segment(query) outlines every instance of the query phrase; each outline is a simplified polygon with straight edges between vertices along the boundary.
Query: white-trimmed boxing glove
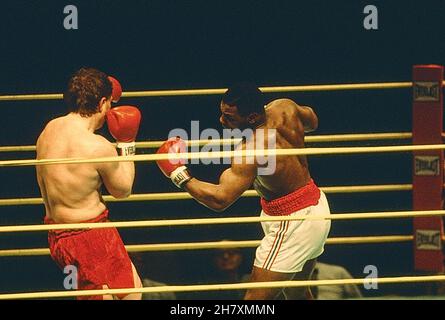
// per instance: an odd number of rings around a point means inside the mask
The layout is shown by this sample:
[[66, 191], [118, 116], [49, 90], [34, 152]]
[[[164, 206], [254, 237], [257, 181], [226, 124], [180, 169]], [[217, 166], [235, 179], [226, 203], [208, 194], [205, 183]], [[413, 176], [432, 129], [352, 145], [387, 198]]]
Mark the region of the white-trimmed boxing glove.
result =
[[[158, 160], [157, 164], [160, 169], [166, 177], [170, 178], [173, 183], [179, 188], [183, 188], [187, 182], [191, 180], [192, 176], [189, 171], [185, 164], [185, 159], [167, 159], [165, 160]], [[158, 149], [157, 154], [175, 154], [185, 152], [186, 148], [186, 145], [184, 141], [178, 137], [174, 137], [176, 138], [171, 138], [162, 144], [160, 148]]]
[[135, 141], [141, 119], [141, 114], [138, 108], [131, 106], [120, 106], [111, 109], [106, 113], [108, 127], [111, 134], [117, 141], [117, 147], [119, 155], [123, 156], [134, 155], [136, 151]]

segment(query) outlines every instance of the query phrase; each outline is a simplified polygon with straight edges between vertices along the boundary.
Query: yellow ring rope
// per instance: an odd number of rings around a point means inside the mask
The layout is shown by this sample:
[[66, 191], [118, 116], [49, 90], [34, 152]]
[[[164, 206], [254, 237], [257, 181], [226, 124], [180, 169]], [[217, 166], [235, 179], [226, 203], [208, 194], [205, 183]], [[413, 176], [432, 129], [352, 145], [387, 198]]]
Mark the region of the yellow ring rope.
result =
[[[344, 84], [310, 85], [279, 86], [271, 87], [260, 87], [260, 90], [265, 93], [292, 92], [332, 91], [347, 90], [360, 90], [383, 89], [390, 89], [409, 88], [413, 86], [413, 82], [384, 82], [380, 83], [366, 83]], [[217, 89], [193, 89], [171, 90], [158, 90], [142, 91], [122, 92], [122, 98], [149, 97], [182, 96], [211, 95], [222, 95], [228, 88], [219, 88]], [[0, 96], [0, 101], [15, 101], [38, 100], [63, 100], [63, 94], [20, 94], [18, 95], [4, 95]]]
[[0, 233], [11, 232], [20, 232], [41, 231], [71, 229], [96, 229], [113, 227], [120, 228], [155, 227], [205, 225], [228, 224], [253, 223], [271, 221], [285, 221], [308, 220], [341, 220], [364, 219], [380, 219], [418, 217], [426, 217], [441, 216], [445, 215], [445, 210], [425, 210], [423, 211], [405, 211], [383, 212], [347, 213], [340, 213], [328, 215], [310, 216], [292, 216], [242, 217], [216, 218], [183, 219], [163, 220], [128, 221], [95, 223], [72, 223], [44, 225], [41, 224], [37, 225], [0, 226]]
[[[412, 139], [412, 133], [406, 132], [400, 132], [398, 133], [373, 133], [351, 134], [322, 135], [306, 136], [304, 141], [307, 143], [340, 142], [363, 141], [397, 140]], [[242, 139], [202, 139], [200, 140], [189, 140], [185, 142], [190, 146], [217, 145], [232, 145], [240, 142]], [[0, 147], [0, 152], [21, 152], [36, 151], [36, 145], [28, 145], [26, 146], [6, 146]], [[166, 141], [141, 141], [136, 143], [136, 147], [139, 149], [145, 149], [158, 148]]]
[[[353, 193], [376, 192], [404, 191], [408, 191], [412, 190], [412, 184], [393, 184], [389, 185], [383, 185], [343, 186], [321, 187], [319, 188], [324, 192], [328, 194], [341, 193]], [[173, 192], [169, 193], [165, 192], [163, 193], [157, 193], [135, 194], [131, 195], [127, 198], [123, 199], [118, 199], [108, 195], [102, 197], [107, 202], [124, 202], [147, 201], [186, 200], [192, 199], [194, 198], [187, 192]], [[0, 199], [0, 206], [35, 205], [43, 204], [43, 198], [14, 198], [12, 199]], [[247, 190], [240, 197], [259, 197], [258, 193], [254, 190]]]
[[359, 285], [369, 283], [387, 284], [390, 283], [406, 283], [429, 282], [445, 281], [445, 275], [438, 275], [434, 276], [412, 276], [394, 277], [376, 278], [342, 279], [330, 280], [280, 281], [258, 282], [252, 282], [225, 284], [194, 285], [164, 286], [139, 288], [123, 289], [87, 290], [61, 291], [0, 294], [0, 300], [11, 299], [55, 298], [57, 297], [62, 298], [80, 296], [107, 295], [142, 293], [179, 292], [209, 291], [232, 290], [263, 288], [305, 287], [312, 286], [326, 286], [352, 284]]
[[[228, 241], [206, 242], [171, 243], [153, 244], [125, 245], [125, 247], [128, 252], [142, 252], [165, 251], [196, 250], [211, 249], [234, 248], [251, 248], [256, 247], [260, 244], [261, 240], [244, 240], [242, 241]], [[328, 238], [325, 244], [365, 244], [407, 242], [413, 241], [413, 235], [392, 235], [388, 236], [376, 236], [354, 237], [344, 237]], [[33, 248], [31, 249], [12, 249], [0, 250], [0, 257], [23, 256], [36, 256], [49, 255], [50, 253], [49, 248]]]
[[440, 150], [445, 149], [445, 144], [436, 144], [432, 145], [414, 145], [392, 146], [358, 147], [343, 147], [321, 148], [301, 148], [279, 149], [252, 150], [234, 151], [208, 152], [197, 152], [170, 154], [153, 154], [145, 155], [123, 156], [95, 158], [72, 158], [50, 159], [34, 160], [36, 159], [22, 160], [10, 160], [0, 161], [0, 167], [21, 166], [47, 165], [52, 164], [70, 164], [91, 163], [141, 161], [152, 161], [174, 159], [213, 159], [237, 157], [279, 156], [300, 155], [319, 155], [377, 153], [400, 152], [417, 151]]
[[[352, 284], [359, 284], [370, 279], [347, 279], [345, 280], [299, 281], [268, 282], [234, 284], [199, 285], [191, 286], [168, 286], [155, 288], [102, 290], [67, 292], [57, 292], [35, 293], [13, 294], [0, 295], [0, 299], [40, 298], [59, 297], [64, 297], [88, 295], [128, 293], [147, 292], [170, 292], [174, 291], [179, 292], [203, 290], [232, 290], [237, 289], [282, 287], [287, 286], [291, 287], [325, 285]], [[324, 85], [302, 86], [293, 86], [260, 88], [264, 92], [317, 91], [371, 89], [380, 89], [403, 88], [412, 87], [412, 82], [400, 82], [396, 83], [379, 83], [357, 84]], [[203, 90], [173, 90], [130, 92], [123, 93], [123, 97], [173, 96], [178, 95], [199, 95], [220, 94], [224, 93], [226, 89], [205, 89]], [[426, 277], [408, 277], [378, 278], [379, 283], [419, 282], [445, 280], [445, 276], [428, 276]], [[21, 100], [62, 99], [64, 95], [58, 94], [43, 94], [39, 95], [18, 95], [0, 96], [0, 101]], [[2, 147], [1, 151], [31, 151], [35, 150], [35, 146], [24, 146], [20, 147]], [[373, 152], [400, 151], [427, 150], [418, 148], [412, 149], [396, 148], [392, 148], [384, 151], [377, 151], [380, 149], [374, 149]], [[137, 147], [150, 147], [154, 148], [160, 146], [159, 141], [145, 145], [141, 142]], [[395, 135], [390, 138], [377, 138], [380, 139], [408, 139], [412, 137], [410, 133], [402, 138]], [[395, 237], [403, 237], [403, 241], [411, 241], [413, 236], [392, 236]], [[369, 135], [360, 139], [366, 140], [371, 139]], [[428, 149], [437, 150], [437, 147], [428, 146]], [[345, 153], [357, 153], [359, 149], [354, 152], [344, 150]], [[73, 226], [63, 225], [63, 228], [73, 228]], [[81, 163], [82, 159], [77, 159], [76, 163]], [[0, 165], [5, 166], [9, 162], [4, 162]], [[321, 151], [320, 155], [327, 151]], [[234, 155], [231, 151], [231, 155], [225, 155], [232, 156]], [[197, 220], [207, 220], [205, 219], [194, 219]], [[364, 150], [362, 146], [359, 150]], [[396, 241], [393, 237], [391, 241]], [[319, 140], [319, 142], [324, 141], [328, 140]], [[348, 141], [346, 140], [336, 140], [339, 141]], [[315, 153], [305, 153], [308, 154], [317, 154]], [[292, 153], [286, 153], [287, 156]], [[445, 214], [442, 211], [440, 215]], [[236, 218], [240, 224], [239, 218]], [[353, 139], [357, 140], [358, 136]], [[222, 157], [224, 153], [220, 153]], [[38, 163], [31, 164], [27, 165], [33, 165]]]
[[[408, 132], [396, 132], [394, 133], [372, 133], [350, 134], [321, 135], [307, 136], [304, 139], [305, 143], [320, 143], [343, 142], [368, 141], [395, 140], [406, 140], [412, 138], [412, 133]], [[231, 145], [239, 143], [242, 139], [203, 139], [199, 140], [190, 140], [186, 141], [188, 146], [220, 145]], [[136, 142], [136, 148], [158, 148], [166, 141], [148, 141], [144, 142]], [[1, 147], [0, 151], [2, 151]]]

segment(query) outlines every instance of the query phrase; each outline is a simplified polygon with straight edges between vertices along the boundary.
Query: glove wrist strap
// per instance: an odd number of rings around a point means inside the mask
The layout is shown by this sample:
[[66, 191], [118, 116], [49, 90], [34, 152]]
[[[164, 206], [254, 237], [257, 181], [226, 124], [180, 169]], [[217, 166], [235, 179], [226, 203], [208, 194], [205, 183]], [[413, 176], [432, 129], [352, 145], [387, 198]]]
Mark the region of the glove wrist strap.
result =
[[170, 177], [172, 181], [176, 186], [180, 188], [184, 187], [186, 183], [192, 179], [192, 176], [186, 166], [181, 166], [176, 169], [171, 173]]
[[119, 156], [126, 156], [135, 155], [136, 153], [136, 144], [137, 143], [133, 142], [126, 143], [120, 142], [117, 143], [117, 148]]

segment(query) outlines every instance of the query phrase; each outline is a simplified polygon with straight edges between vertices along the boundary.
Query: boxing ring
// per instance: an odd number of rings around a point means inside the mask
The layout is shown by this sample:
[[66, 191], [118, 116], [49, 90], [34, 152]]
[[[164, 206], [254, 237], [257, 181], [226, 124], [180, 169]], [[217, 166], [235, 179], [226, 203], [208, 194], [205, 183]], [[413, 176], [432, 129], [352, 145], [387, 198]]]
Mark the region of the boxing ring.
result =
[[[336, 220], [381, 219], [414, 219], [414, 234], [399, 235], [342, 237], [328, 238], [326, 245], [413, 242], [416, 270], [439, 273], [443, 272], [443, 262], [442, 243], [445, 239], [442, 218], [445, 214], [442, 209], [443, 173], [444, 162], [443, 153], [445, 146], [442, 142], [443, 138], [443, 68], [439, 66], [413, 66], [413, 82], [403, 82], [265, 87], [259, 88], [265, 93], [320, 91], [395, 89], [403, 88], [413, 89], [413, 132], [321, 135], [305, 137], [305, 142], [352, 142], [398, 140], [412, 140], [413, 144], [392, 146], [314, 147], [299, 149], [260, 150], [181, 153], [174, 157], [192, 159], [217, 159], [238, 156], [262, 156], [364, 154], [413, 152], [413, 184], [396, 184], [333, 186], [319, 187], [327, 194], [343, 194], [375, 192], [409, 191], [413, 193], [413, 211], [395, 211], [350, 213], [332, 212], [331, 216], [311, 217], [291, 217], [287, 216], [208, 218], [125, 221], [94, 223], [18, 225], [0, 226], [0, 233], [23, 232], [39, 232], [64, 229], [89, 229], [113, 227], [122, 228], [146, 228], [258, 223], [265, 221], [278, 221], [312, 219], [331, 219], [334, 225]], [[321, 286], [348, 284], [360, 285], [369, 282], [369, 278], [352, 279], [234, 283], [228, 284], [183, 285], [119, 289], [54, 291], [50, 292], [0, 293], [0, 299], [63, 298], [69, 297], [114, 294], [211, 291], [262, 288]], [[127, 252], [171, 251], [228, 248], [252, 248], [259, 245], [259, 239], [238, 241], [219, 241], [126, 245]], [[16, 167], [72, 163], [116, 162], [120, 161], [151, 162], [163, 159], [172, 159], [173, 155], [143, 154], [133, 156], [86, 159], [0, 160], [0, 167]], [[174, 90], [123, 92], [122, 98], [200, 95], [221, 95], [227, 89], [200, 89], [196, 90]], [[181, 201], [193, 198], [186, 192], [134, 194], [125, 199], [115, 199], [110, 196], [104, 196], [105, 202]], [[445, 275], [382, 277], [372, 279], [380, 284], [432, 282], [445, 281]], [[0, 250], [0, 259], [24, 256], [49, 256], [49, 248], [21, 248], [17, 249]], [[49, 100], [61, 100], [62, 94], [0, 95], [0, 101]], [[0, 200], [0, 206], [30, 206], [43, 204], [42, 198], [12, 198]], [[234, 139], [187, 141], [189, 146], [200, 146], [208, 144], [232, 145], [238, 142]], [[0, 146], [0, 152], [35, 151], [35, 146]], [[136, 144], [138, 149], [151, 149], [159, 147], [163, 141], [141, 141]], [[259, 197], [253, 189], [244, 193], [241, 197]], [[430, 242], [422, 241], [427, 235], [431, 236]]]

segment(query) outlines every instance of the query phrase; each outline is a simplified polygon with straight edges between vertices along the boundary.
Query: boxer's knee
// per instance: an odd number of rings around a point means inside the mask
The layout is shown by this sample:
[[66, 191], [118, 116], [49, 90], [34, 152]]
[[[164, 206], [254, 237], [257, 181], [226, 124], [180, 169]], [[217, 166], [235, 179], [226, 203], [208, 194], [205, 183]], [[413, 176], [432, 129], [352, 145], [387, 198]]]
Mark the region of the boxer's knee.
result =
[[[110, 295], [102, 295], [102, 300], [114, 300], [114, 296], [109, 294]], [[105, 290], [109, 289], [108, 285], [104, 285], [103, 284], [102, 289]]]
[[248, 289], [245, 295], [244, 300], [278, 300], [283, 299], [282, 291], [283, 290], [279, 288], [277, 289]]
[[313, 300], [314, 298], [311, 292], [309, 287], [288, 287], [283, 290], [284, 295], [286, 300]]

